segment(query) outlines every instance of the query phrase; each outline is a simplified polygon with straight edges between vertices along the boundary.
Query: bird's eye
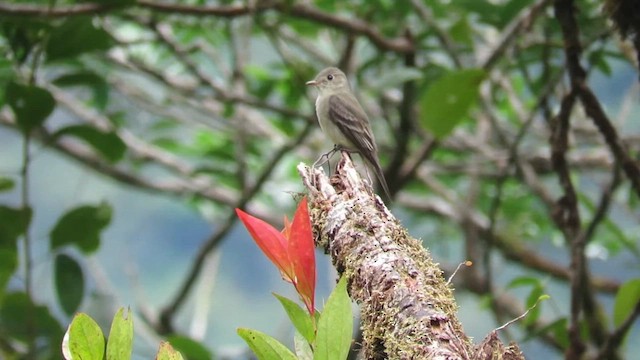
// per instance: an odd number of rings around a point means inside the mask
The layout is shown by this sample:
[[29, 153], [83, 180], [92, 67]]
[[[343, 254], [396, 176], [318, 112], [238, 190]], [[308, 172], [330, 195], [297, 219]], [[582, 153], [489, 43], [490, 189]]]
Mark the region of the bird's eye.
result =
[[333, 80], [334, 76], [331, 74], [330, 73], [327, 77], [327, 78], [329, 81]]

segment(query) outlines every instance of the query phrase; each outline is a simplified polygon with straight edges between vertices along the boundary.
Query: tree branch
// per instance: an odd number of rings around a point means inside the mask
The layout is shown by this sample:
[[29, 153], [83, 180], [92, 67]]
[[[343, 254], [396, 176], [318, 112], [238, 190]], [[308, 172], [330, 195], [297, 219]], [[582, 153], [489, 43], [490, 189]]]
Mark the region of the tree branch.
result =
[[502, 38], [494, 48], [494, 49], [489, 52], [489, 56], [485, 60], [481, 61], [480, 67], [487, 70], [491, 70], [509, 47], [509, 46], [521, 32], [529, 29], [538, 16], [544, 13], [543, 11], [551, 2], [551, 0], [538, 0], [538, 1], [522, 11], [520, 13], [504, 30]]
[[[48, 132], [43, 129], [41, 129], [35, 133], [35, 138], [43, 143], [48, 145], [73, 159], [103, 175], [107, 176], [123, 184], [149, 191], [169, 194], [179, 196], [196, 196], [216, 202], [224, 204], [233, 204], [234, 195], [229, 192], [203, 185], [187, 179], [177, 179], [173, 181], [153, 181], [145, 179], [130, 172], [131, 171], [121, 169], [116, 166], [109, 164], [86, 147], [76, 142], [70, 141], [63, 139], [56, 139]], [[18, 131], [10, 115], [3, 112], [0, 116], [0, 124], [4, 125], [14, 130]]]
[[[228, 216], [210, 238], [201, 246], [189, 271], [184, 281], [173, 299], [160, 312], [160, 321], [157, 327], [160, 333], [165, 334], [173, 332], [173, 320], [175, 315], [185, 301], [199, 275], [208, 256], [224, 238], [237, 219], [235, 212], [231, 211]], [[284, 155], [297, 146], [307, 138], [312, 128], [312, 124], [307, 124], [300, 134], [291, 141], [275, 151], [270, 160], [265, 165], [257, 180], [244, 191], [243, 195], [234, 203], [233, 207], [238, 208], [244, 208], [254, 197], [260, 190]]]
[[[355, 169], [348, 154], [343, 153], [336, 170], [336, 174], [330, 179], [320, 170], [300, 164], [298, 170], [309, 193], [309, 201], [312, 220], [317, 245], [329, 253], [338, 272], [348, 277], [350, 296], [360, 305], [363, 333], [363, 357], [369, 359], [404, 358], [436, 358], [479, 359], [478, 354], [484, 353], [505, 355], [515, 350], [510, 348], [506, 349], [494, 339], [481, 344], [476, 355], [456, 316], [457, 308], [451, 289], [442, 276], [442, 272], [419, 241], [411, 237], [373, 192], [371, 186], [363, 181]], [[516, 345], [517, 359], [523, 359]]]
[[[472, 225], [485, 238], [493, 237], [493, 241], [496, 247], [506, 259], [510, 260], [517, 264], [542, 273], [563, 281], [569, 281], [571, 277], [571, 269], [548, 259], [533, 248], [522, 245], [498, 233], [492, 233], [489, 227], [490, 223], [488, 218], [475, 211], [467, 216], [467, 222], [471, 221]], [[407, 195], [398, 196], [397, 202], [407, 208], [425, 214], [433, 214], [451, 222], [461, 225], [464, 220], [459, 211], [459, 200], [448, 199], [444, 200]], [[619, 282], [601, 276], [591, 276], [591, 286], [601, 292], [615, 295], [620, 286]]]
[[[198, 6], [173, 3], [167, 3], [149, 0], [137, 0], [133, 5], [160, 13], [178, 14], [196, 16], [213, 16], [230, 18], [255, 14], [270, 10], [276, 10], [285, 15], [292, 15], [299, 18], [327, 25], [345, 32], [365, 36], [378, 48], [399, 53], [406, 53], [414, 51], [414, 47], [402, 37], [389, 39], [385, 37], [367, 22], [353, 17], [348, 18], [331, 14], [306, 4], [295, 3], [291, 4], [287, 1], [258, 1], [249, 5], [209, 6]], [[0, 14], [15, 16], [25, 16], [55, 18], [84, 15], [98, 15], [107, 13], [124, 6], [101, 4], [89, 4], [53, 7], [22, 4], [0, 4]]]

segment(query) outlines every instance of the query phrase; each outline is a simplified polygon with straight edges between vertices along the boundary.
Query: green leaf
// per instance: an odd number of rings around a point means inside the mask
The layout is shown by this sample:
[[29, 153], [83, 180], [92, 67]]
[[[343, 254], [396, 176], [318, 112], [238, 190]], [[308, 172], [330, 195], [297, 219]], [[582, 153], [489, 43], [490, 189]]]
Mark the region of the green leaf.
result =
[[18, 209], [0, 205], [0, 249], [17, 249], [17, 241], [20, 236], [25, 233], [31, 221], [32, 213], [30, 208], [26, 208]]
[[18, 266], [18, 255], [17, 250], [13, 249], [8, 249], [0, 248], [0, 303], [4, 295], [5, 288], [8, 282], [11, 278]]
[[613, 314], [613, 321], [615, 326], [619, 326], [628, 318], [640, 301], [640, 278], [638, 279], [633, 279], [626, 282], [619, 288], [615, 298]]
[[18, 264], [18, 259], [17, 242], [20, 236], [25, 233], [29, 225], [31, 218], [31, 212], [30, 208], [18, 209], [0, 205], [0, 300], [3, 297], [5, 288], [9, 280], [17, 268]]
[[542, 286], [534, 286], [531, 291], [527, 298], [526, 305], [530, 309], [527, 315], [524, 320], [525, 325], [533, 325], [537, 321], [540, 316], [541, 310], [541, 306], [534, 306], [539, 301], [546, 300], [549, 296], [544, 294], [544, 290]]
[[93, 101], [99, 110], [105, 110], [108, 101], [109, 91], [109, 87], [105, 79], [94, 72], [88, 71], [82, 71], [63, 75], [53, 80], [54, 84], [61, 87], [65, 87], [82, 86], [87, 87], [93, 91]]
[[212, 359], [212, 355], [210, 351], [204, 346], [200, 343], [194, 340], [184, 336], [175, 335], [167, 337], [167, 339], [173, 348], [177, 350], [182, 354], [189, 360], [208, 360]]
[[568, 322], [567, 318], [560, 318], [560, 319], [549, 325], [555, 337], [556, 341], [561, 345], [562, 349], [566, 349], [570, 346], [570, 342], [567, 330], [568, 326]]
[[127, 5], [134, 4], [136, 0], [92, 0], [88, 2], [96, 3], [113, 6], [116, 5]]
[[100, 242], [100, 233], [110, 222], [112, 214], [112, 207], [108, 204], [104, 202], [97, 206], [86, 205], [75, 208], [66, 213], [57, 223], [51, 233], [51, 248], [55, 249], [68, 244], [76, 246], [86, 254], [91, 253], [98, 249]]
[[530, 287], [532, 288], [527, 298], [526, 305], [530, 309], [524, 321], [525, 325], [532, 325], [539, 318], [541, 311], [541, 306], [535, 306], [539, 301], [546, 300], [549, 296], [543, 294], [544, 288], [543, 282], [538, 278], [530, 276], [521, 276], [512, 280], [507, 286], [507, 288]]
[[3, 332], [10, 334], [12, 338], [25, 342], [34, 336], [38, 336], [49, 341], [49, 345], [58, 348], [62, 340], [63, 330], [58, 322], [51, 314], [46, 306], [38, 305], [34, 304], [25, 293], [19, 292], [6, 294], [1, 304], [0, 311], [0, 322]]
[[13, 67], [13, 63], [9, 60], [3, 57], [0, 60], [0, 109], [4, 105], [5, 101], [5, 95], [6, 87], [15, 77], [15, 72]]
[[452, 27], [449, 29], [449, 33], [452, 39], [457, 42], [462, 43], [469, 46], [473, 45], [473, 35], [474, 31], [469, 23], [468, 17], [464, 16], [454, 23]]
[[507, 288], [514, 288], [526, 286], [531, 286], [535, 287], [537, 286], [541, 286], [541, 280], [538, 278], [530, 276], [521, 276], [514, 278], [507, 286]]
[[[636, 258], [640, 257], [640, 251], [633, 235], [628, 236], [617, 223], [611, 220], [611, 218], [607, 218], [603, 220], [603, 226], [599, 229], [599, 233], [605, 233], [603, 236], [596, 236], [597, 239], [602, 242], [611, 253], [615, 253], [618, 247], [622, 248], [623, 247], [630, 251]], [[611, 236], [606, 236], [607, 232]]]
[[566, 349], [569, 345], [568, 332], [566, 331], [567, 327], [567, 318], [559, 318], [551, 323], [539, 329], [535, 329], [526, 336], [521, 342], [522, 343], [534, 339], [539, 338], [543, 335], [549, 333], [553, 334], [554, 338], [560, 345], [562, 349]]
[[83, 140], [97, 151], [110, 162], [114, 163], [122, 159], [126, 151], [127, 147], [123, 140], [114, 132], [104, 132], [88, 125], [73, 125], [61, 129], [53, 135], [57, 137], [64, 136], [73, 136], [82, 140]]
[[237, 331], [238, 335], [243, 338], [259, 360], [295, 360], [296, 358], [294, 354], [285, 346], [272, 337], [264, 333], [254, 330], [243, 328], [239, 328]]
[[183, 359], [182, 355], [169, 344], [169, 342], [163, 341], [160, 345], [158, 352], [155, 359], [158, 360], [183, 360]]
[[294, 331], [294, 342], [295, 352], [298, 360], [313, 360], [313, 352], [310, 343], [306, 340], [304, 336], [297, 331]]
[[314, 356], [314, 360], [339, 360], [347, 358], [351, 346], [353, 327], [353, 317], [350, 299], [346, 290], [347, 284], [346, 277], [343, 276], [329, 297], [318, 322], [315, 351]]
[[610, 77], [612, 74], [612, 69], [607, 57], [605, 50], [599, 49], [588, 54], [587, 58], [590, 63], [598, 69], [605, 75]]
[[67, 315], [71, 315], [76, 312], [81, 303], [84, 296], [84, 279], [81, 266], [70, 256], [63, 254], [57, 254], [54, 265], [55, 285], [58, 299], [62, 308]]
[[280, 72], [276, 70], [271, 71], [263, 66], [257, 66], [249, 65], [245, 67], [245, 75], [249, 92], [260, 99], [264, 100], [272, 94], [276, 87], [277, 83], [276, 79], [274, 78], [274, 74], [278, 74]]
[[96, 27], [93, 23], [94, 19], [90, 16], [67, 17], [62, 24], [52, 29], [46, 47], [47, 61], [53, 61], [67, 59], [72, 59], [84, 53], [100, 50], [104, 51], [110, 48], [113, 42], [109, 34], [104, 30]]
[[8, 191], [14, 188], [15, 184], [15, 183], [13, 180], [13, 179], [6, 177], [1, 177], [0, 175], [0, 192], [3, 192]]
[[93, 360], [102, 360], [105, 353], [105, 341], [103, 333], [97, 323], [89, 316], [83, 313], [78, 313], [73, 319], [65, 335], [68, 341], [67, 346], [72, 359]]
[[55, 107], [55, 101], [52, 95], [45, 89], [31, 85], [23, 85], [12, 81], [7, 86], [5, 97], [16, 117], [16, 121], [18, 126], [23, 132], [28, 134], [35, 128], [40, 127], [53, 111]]
[[270, 118], [270, 122], [275, 128], [279, 130], [285, 135], [290, 137], [294, 135], [298, 129], [295, 121], [291, 121], [294, 119], [288, 117], [277, 116]]
[[499, 4], [487, 1], [467, 0], [457, 0], [451, 4], [463, 9], [458, 11], [463, 11], [470, 14], [474, 17], [478, 17], [478, 21], [486, 23], [501, 29], [513, 20], [522, 9], [530, 4], [533, 0], [516, 0], [504, 1]]
[[121, 307], [116, 314], [112, 322], [107, 344], [106, 356], [106, 360], [110, 360], [131, 359], [133, 340], [133, 316], [130, 310]]
[[3, 57], [9, 61], [13, 62], [18, 67], [33, 59], [32, 55], [36, 52], [51, 27], [46, 19], [32, 17], [12, 16], [3, 16], [1, 29], [3, 41], [2, 40]]
[[189, 153], [191, 150], [181, 142], [171, 137], [167, 137], [163, 136], [164, 137], [159, 137], [154, 139], [150, 141], [153, 145], [165, 150], [172, 152], [179, 153]]
[[194, 139], [193, 150], [195, 150], [194, 155], [204, 155], [208, 157], [213, 157], [217, 159], [237, 161], [235, 156], [235, 150], [236, 144], [232, 136], [221, 136], [221, 132], [200, 131], [196, 133]]
[[312, 320], [308, 312], [292, 300], [277, 294], [273, 294], [281, 303], [289, 318], [297, 330], [309, 343], [313, 343], [315, 339], [315, 334]]
[[317, 0], [313, 2], [319, 8], [327, 12], [331, 13], [335, 12], [336, 8], [336, 0]]
[[423, 126], [431, 132], [437, 139], [442, 139], [449, 135], [464, 118], [474, 104], [478, 96], [479, 90], [479, 86], [485, 77], [485, 72], [480, 69], [464, 69], [466, 70], [453, 71], [444, 75], [437, 80], [429, 87], [420, 100], [420, 113]]

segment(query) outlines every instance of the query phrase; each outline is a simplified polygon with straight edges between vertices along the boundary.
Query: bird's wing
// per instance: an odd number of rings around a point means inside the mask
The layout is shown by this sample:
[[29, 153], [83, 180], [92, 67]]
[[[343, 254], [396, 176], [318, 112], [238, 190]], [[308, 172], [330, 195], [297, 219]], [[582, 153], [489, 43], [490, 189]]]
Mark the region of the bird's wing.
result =
[[382, 170], [377, 157], [377, 149], [370, 124], [366, 114], [354, 97], [354, 101], [350, 103], [343, 100], [344, 96], [353, 96], [351, 93], [339, 95], [332, 95], [329, 99], [329, 108], [328, 112], [329, 118], [338, 128], [351, 143], [356, 148], [351, 150], [355, 150], [371, 165], [383, 189], [389, 200], [392, 198]]
[[356, 150], [364, 156], [371, 155], [376, 155], [377, 151], [370, 124], [367, 116], [354, 97], [355, 106], [343, 100], [343, 96], [354, 96], [350, 94], [344, 94], [340, 95], [332, 95], [329, 99], [328, 114], [330, 119], [339, 129], [355, 148], [349, 150]]

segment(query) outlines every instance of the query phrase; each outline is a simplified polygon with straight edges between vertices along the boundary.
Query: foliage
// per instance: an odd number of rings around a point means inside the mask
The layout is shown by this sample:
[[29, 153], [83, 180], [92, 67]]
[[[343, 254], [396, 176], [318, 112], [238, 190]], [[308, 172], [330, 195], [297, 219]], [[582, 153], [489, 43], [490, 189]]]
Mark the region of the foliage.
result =
[[[328, 300], [322, 313], [316, 316], [314, 301], [316, 272], [313, 236], [306, 198], [302, 198], [291, 224], [285, 216], [285, 227], [281, 233], [265, 222], [246, 213], [237, 208], [236, 212], [255, 241], [267, 257], [279, 268], [284, 280], [292, 283], [307, 308], [308, 314], [292, 301], [279, 295], [275, 295], [281, 303], [297, 332], [303, 339], [296, 347], [298, 358], [304, 358], [312, 353], [313, 359], [346, 359], [350, 349], [353, 324], [353, 318], [350, 299], [347, 292], [347, 278], [343, 276]], [[238, 333], [246, 342], [259, 359], [295, 359], [295, 355], [275, 339], [258, 331], [247, 329], [239, 329]]]
[[[296, 340], [296, 351], [296, 355], [285, 346], [272, 337], [259, 331], [244, 328], [238, 329], [238, 333], [247, 343], [259, 360], [278, 359], [312, 359], [317, 360], [346, 359], [351, 348], [353, 325], [353, 316], [351, 308], [351, 302], [347, 292], [347, 278], [343, 276], [328, 299], [321, 314], [317, 313], [306, 313], [292, 301], [280, 296], [275, 296], [280, 300], [296, 329]], [[310, 323], [315, 329], [309, 328]]]
[[[67, 1], [4, 1], [0, 8], [0, 138], [20, 143], [11, 153], [0, 165], [0, 358], [58, 358], [63, 329], [77, 312], [96, 302], [92, 294], [111, 291], [94, 279], [87, 266], [107, 243], [109, 226], [127, 216], [108, 199], [89, 201], [65, 194], [66, 201], [51, 209], [34, 206], [34, 159], [51, 152], [75, 160], [70, 166], [88, 169], [122, 186], [162, 195], [190, 204], [215, 225], [213, 235], [202, 243], [176, 294], [163, 294], [163, 309], [135, 309], [158, 335], [169, 336], [181, 351], [193, 341], [176, 322], [178, 311], [186, 307], [209, 254], [230, 237], [237, 218], [234, 208], [248, 208], [267, 223], [275, 224], [289, 202], [288, 191], [300, 190], [295, 165], [301, 161], [309, 163], [331, 148], [316, 128], [312, 95], [303, 84], [322, 68], [333, 64], [345, 69], [374, 127], [388, 184], [399, 192], [392, 206], [413, 233], [425, 240], [447, 272], [464, 257], [475, 262], [468, 274], [456, 277], [456, 288], [469, 290], [488, 302], [487, 311], [497, 320], [493, 327], [519, 315], [544, 293], [553, 294], [554, 312], [538, 306], [521, 323], [526, 354], [545, 349], [558, 356], [589, 349], [603, 358], [625, 358], [637, 344], [623, 341], [638, 322], [638, 212], [640, 184], [638, 129], [632, 120], [638, 111], [630, 85], [637, 81], [637, 48], [619, 41], [603, 13], [601, 2], [587, 0], [419, 1], [294, 1], [220, 2]], [[300, 307], [278, 296], [296, 329], [295, 356], [312, 353], [314, 317], [304, 318]], [[289, 251], [271, 255], [290, 281], [302, 281], [306, 311], [314, 311], [311, 277], [299, 264], [278, 258]], [[632, 1], [608, 0], [605, 7], [625, 36], [637, 41]], [[59, 192], [61, 174], [51, 174], [46, 184], [49, 195]], [[189, 357], [214, 357], [202, 343]], [[167, 342], [160, 358], [181, 357]], [[54, 284], [55, 298], [49, 299], [42, 282]], [[243, 330], [242, 334], [270, 344], [266, 337]], [[321, 340], [328, 345], [346, 344], [346, 338]], [[87, 331], [98, 332], [83, 315]], [[279, 243], [282, 232], [271, 231]]]
[[[76, 314], [68, 328], [62, 344], [62, 352], [66, 360], [75, 360], [79, 359], [94, 360], [125, 360], [131, 358], [133, 347], [133, 320], [131, 310], [120, 308], [114, 317], [111, 326], [108, 340], [105, 345], [105, 338], [98, 324], [89, 316], [83, 313]], [[162, 342], [156, 355], [156, 359], [177, 360], [183, 360], [182, 355], [167, 342]]]
[[285, 280], [293, 284], [312, 317], [314, 312], [316, 272], [313, 236], [311, 227], [306, 198], [302, 198], [291, 224], [285, 216], [285, 226], [281, 233], [267, 223], [236, 208], [236, 212], [255, 241], [266, 256], [277, 266]]

